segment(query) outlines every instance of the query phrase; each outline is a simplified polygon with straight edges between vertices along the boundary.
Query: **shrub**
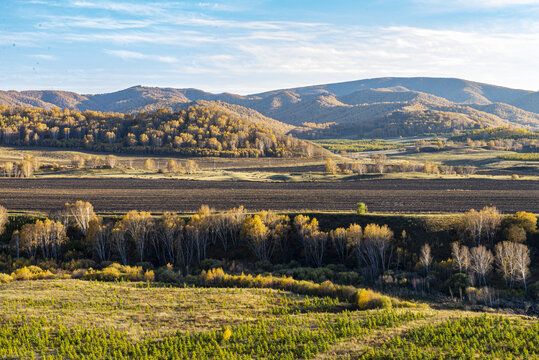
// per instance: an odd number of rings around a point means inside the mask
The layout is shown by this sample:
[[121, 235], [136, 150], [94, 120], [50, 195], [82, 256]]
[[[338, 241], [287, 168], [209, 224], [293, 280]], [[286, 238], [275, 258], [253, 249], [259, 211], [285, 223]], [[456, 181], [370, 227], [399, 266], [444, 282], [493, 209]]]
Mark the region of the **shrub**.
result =
[[83, 278], [89, 280], [112, 281], [124, 280], [135, 281], [154, 281], [155, 277], [153, 270], [146, 270], [145, 272], [141, 266], [125, 266], [117, 263], [114, 263], [101, 270], [95, 270], [91, 268], [84, 274]]
[[154, 281], [155, 279], [155, 274], [153, 270], [146, 270], [144, 274], [144, 280], [147, 281]]
[[10, 275], [15, 280], [25, 280], [44, 279], [48, 279], [56, 277], [53, 273], [48, 270], [44, 271], [38, 266], [27, 266], [29, 267], [24, 267], [17, 270]]
[[63, 268], [67, 270], [74, 271], [78, 269], [82, 269], [95, 268], [97, 264], [96, 263], [96, 262], [90, 259], [80, 259], [76, 260], [72, 259], [71, 261], [64, 264]]
[[208, 259], [201, 260], [199, 265], [200, 269], [204, 270], [208, 270], [221, 267], [223, 262], [217, 259], [207, 258]]
[[380, 308], [391, 308], [395, 303], [395, 306], [400, 306], [400, 302], [396, 299], [392, 300], [392, 299], [379, 293], [373, 291], [369, 289], [361, 289], [357, 291], [353, 300], [354, 305], [356, 305], [359, 310], [364, 310]]
[[457, 294], [462, 290], [460, 289], [464, 290], [468, 287], [470, 283], [469, 279], [467, 275], [462, 273], [456, 273], [458, 274], [453, 274], [446, 282], [445, 284], [446, 288], [450, 288], [451, 290], [454, 294]]
[[9, 274], [0, 273], [0, 284], [7, 283], [11, 282], [13, 279]]
[[368, 209], [366, 204], [362, 202], [358, 202], [356, 205], [357, 214], [360, 215], [367, 213]]
[[227, 341], [231, 338], [232, 334], [230, 327], [226, 327], [224, 331], [223, 332], [222, 337], [223, 341]]
[[[392, 299], [370, 290], [363, 289], [359, 290], [352, 286], [346, 286], [336, 285], [328, 280], [320, 284], [310, 281], [299, 281], [292, 278], [284, 276], [280, 277], [258, 275], [255, 277], [249, 274], [233, 275], [227, 274], [220, 268], [206, 271], [202, 271], [198, 278], [198, 284], [206, 286], [213, 286], [269, 288], [283, 290], [305, 295], [336, 298], [351, 302], [357, 306], [360, 310], [380, 308], [400, 307], [401, 302], [396, 299]], [[416, 305], [408, 302], [405, 307], [411, 307]]]
[[170, 268], [166, 267], [160, 267], [155, 273], [155, 277], [157, 281], [165, 283], [179, 283], [180, 279], [180, 276]]

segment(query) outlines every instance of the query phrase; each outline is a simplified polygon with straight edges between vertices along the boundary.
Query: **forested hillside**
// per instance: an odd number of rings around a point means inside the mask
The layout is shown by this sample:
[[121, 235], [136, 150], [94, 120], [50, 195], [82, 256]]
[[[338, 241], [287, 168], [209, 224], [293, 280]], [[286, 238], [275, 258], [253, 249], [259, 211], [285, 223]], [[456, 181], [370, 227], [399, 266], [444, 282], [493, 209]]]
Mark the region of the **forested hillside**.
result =
[[10, 108], [0, 105], [0, 141], [1, 145], [58, 147], [65, 148], [82, 148], [97, 151], [173, 154], [201, 156], [252, 157], [266, 156], [279, 157], [308, 155], [316, 151], [324, 151], [312, 144], [283, 134], [251, 121], [241, 119], [224, 111], [224, 107], [208, 106], [194, 106], [178, 112], [163, 109], [148, 113], [143, 111], [137, 114], [105, 113], [94, 111], [80, 112], [55, 108], [48, 110], [36, 108]]
[[419, 135], [430, 133], [450, 133], [456, 130], [478, 129], [501, 126], [539, 130], [539, 109], [537, 105], [537, 92], [507, 88], [458, 79], [444, 78], [379, 78], [347, 82], [278, 90], [248, 95], [224, 93], [215, 94], [192, 88], [179, 89], [137, 86], [111, 93], [101, 94], [80, 94], [58, 91], [0, 91], [0, 105], [41, 107], [47, 109], [55, 107], [74, 109], [81, 111], [109, 111], [125, 113], [151, 112], [163, 108], [170, 108], [177, 111], [196, 105], [213, 106], [235, 116], [252, 120], [257, 124], [284, 133], [292, 131], [296, 136], [308, 138], [354, 138]]

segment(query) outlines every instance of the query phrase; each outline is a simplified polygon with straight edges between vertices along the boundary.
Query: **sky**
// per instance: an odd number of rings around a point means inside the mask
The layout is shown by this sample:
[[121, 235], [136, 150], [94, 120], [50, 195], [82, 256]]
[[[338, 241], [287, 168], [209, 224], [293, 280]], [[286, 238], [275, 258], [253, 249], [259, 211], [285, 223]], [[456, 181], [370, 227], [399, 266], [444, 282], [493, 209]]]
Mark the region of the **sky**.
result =
[[539, 87], [539, 0], [229, 0], [174, 1], [98, 0], [0, 0], [0, 90], [50, 89], [75, 91], [83, 94], [112, 92], [136, 85], [182, 88], [197, 88], [212, 92], [227, 92], [247, 94], [276, 89], [379, 77], [406, 76], [455, 77], [497, 85], [537, 91]]

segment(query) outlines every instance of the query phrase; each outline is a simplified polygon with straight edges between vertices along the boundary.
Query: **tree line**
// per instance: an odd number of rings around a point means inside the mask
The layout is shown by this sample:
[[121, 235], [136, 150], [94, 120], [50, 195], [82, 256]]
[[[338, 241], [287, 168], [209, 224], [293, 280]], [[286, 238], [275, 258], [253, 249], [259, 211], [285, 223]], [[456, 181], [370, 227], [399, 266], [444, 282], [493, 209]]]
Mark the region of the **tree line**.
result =
[[14, 146], [43, 146], [86, 149], [96, 151], [167, 154], [202, 156], [245, 157], [270, 156], [274, 157], [303, 156], [316, 150], [314, 145], [277, 132], [257, 124], [231, 116], [216, 107], [193, 106], [178, 112], [173, 112], [168, 109], [161, 109], [154, 112], [141, 112], [137, 114], [105, 113], [94, 111], [79, 112], [74, 110], [54, 108], [50, 110], [35, 108], [10, 108], [0, 105], [0, 144]]
[[[355, 223], [326, 231], [321, 228], [317, 219], [300, 214], [293, 218], [270, 211], [248, 213], [243, 206], [220, 212], [204, 205], [194, 214], [188, 216], [167, 212], [156, 218], [147, 212], [134, 210], [116, 219], [107, 219], [97, 215], [89, 202], [78, 201], [74, 203], [66, 203], [65, 209], [46, 218], [23, 225], [11, 235], [11, 248], [16, 257], [22, 257], [61, 260], [64, 248], [73, 252], [75, 242], [79, 244], [79, 257], [92, 257], [99, 263], [118, 261], [124, 264], [151, 262], [156, 266], [170, 265], [187, 272], [208, 258], [217, 248], [222, 257], [230, 259], [246, 259], [252, 262], [277, 262], [292, 253], [294, 258], [301, 256], [304, 266], [321, 267], [328, 263], [349, 264], [360, 271], [366, 279], [374, 282], [381, 276], [403, 268], [402, 249], [411, 241], [405, 230], [397, 236], [387, 225], [371, 223], [363, 227]], [[460, 240], [451, 244], [451, 254], [446, 258], [435, 260], [428, 241], [425, 241], [418, 254], [415, 270], [428, 276], [437, 267], [449, 266], [453, 272], [480, 286], [487, 285], [489, 277], [494, 269], [509, 288], [520, 283], [526, 288], [530, 273], [530, 249], [525, 243], [527, 235], [537, 232], [537, 219], [532, 213], [518, 212], [513, 215], [502, 215], [494, 207], [486, 207], [478, 211], [470, 210], [459, 218], [458, 231], [462, 236]], [[0, 227], [6, 227], [7, 213], [3, 207], [0, 211]]]

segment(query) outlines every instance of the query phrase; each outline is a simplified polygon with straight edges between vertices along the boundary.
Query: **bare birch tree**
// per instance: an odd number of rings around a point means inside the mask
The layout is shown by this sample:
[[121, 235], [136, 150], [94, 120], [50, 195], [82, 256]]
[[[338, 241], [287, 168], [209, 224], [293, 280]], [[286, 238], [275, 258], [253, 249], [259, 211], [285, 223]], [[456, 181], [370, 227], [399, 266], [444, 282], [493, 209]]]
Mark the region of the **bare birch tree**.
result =
[[470, 253], [468, 247], [467, 247], [456, 242], [451, 243], [452, 257], [454, 262], [458, 267], [459, 273], [467, 273], [469, 268], [470, 262]]
[[76, 227], [80, 229], [83, 235], [86, 236], [90, 220], [95, 217], [95, 213], [92, 204], [88, 202], [84, 202], [79, 200], [74, 203], [66, 203], [65, 205], [67, 211]]
[[134, 243], [139, 255], [140, 262], [144, 261], [144, 254], [151, 232], [153, 229], [153, 219], [150, 213], [148, 212], [132, 210], [123, 217], [121, 221], [123, 226], [122, 227], [130, 237]]
[[429, 273], [431, 264], [432, 264], [432, 260], [431, 249], [428, 243], [426, 243], [421, 247], [419, 261], [420, 264], [423, 268], [427, 274]]
[[487, 285], [486, 277], [490, 272], [492, 268], [493, 259], [493, 255], [485, 246], [481, 245], [470, 249], [470, 266], [472, 273], [476, 276], [478, 280], [480, 285], [482, 284]]

